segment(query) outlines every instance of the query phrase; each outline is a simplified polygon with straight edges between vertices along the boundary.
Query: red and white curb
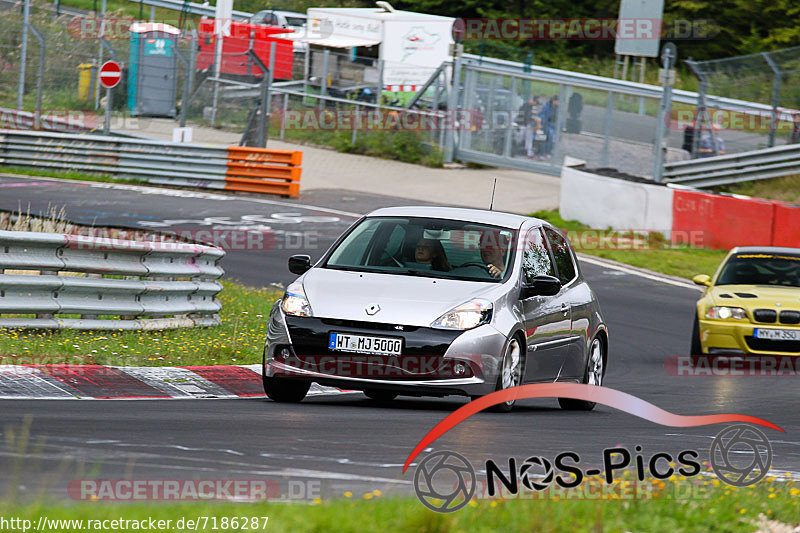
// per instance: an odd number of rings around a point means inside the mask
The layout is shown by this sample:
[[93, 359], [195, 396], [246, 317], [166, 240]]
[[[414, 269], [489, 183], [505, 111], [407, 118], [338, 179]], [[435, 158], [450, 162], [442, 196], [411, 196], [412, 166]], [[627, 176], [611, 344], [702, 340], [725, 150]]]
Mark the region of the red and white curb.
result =
[[[231, 365], [168, 367], [123, 367], [119, 366], [54, 364], [50, 365], [0, 365], [0, 399], [198, 399], [264, 397], [260, 365]], [[312, 384], [309, 395], [344, 394], [340, 389]]]

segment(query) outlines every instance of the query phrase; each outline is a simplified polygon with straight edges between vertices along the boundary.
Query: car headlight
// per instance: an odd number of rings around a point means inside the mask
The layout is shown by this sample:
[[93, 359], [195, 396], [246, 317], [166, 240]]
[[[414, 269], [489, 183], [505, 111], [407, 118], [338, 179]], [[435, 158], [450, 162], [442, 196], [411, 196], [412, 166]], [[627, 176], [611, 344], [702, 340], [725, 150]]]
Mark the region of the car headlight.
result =
[[492, 310], [492, 304], [490, 301], [481, 299], [474, 299], [457, 306], [441, 316], [431, 323], [431, 327], [436, 328], [445, 329], [464, 330], [471, 329], [479, 325], [487, 323], [491, 320]]
[[294, 282], [287, 287], [286, 291], [281, 303], [281, 308], [287, 315], [300, 316], [313, 316], [311, 308], [303, 288], [302, 283]]
[[717, 306], [709, 308], [706, 312], [706, 318], [717, 319], [729, 319], [731, 318], [740, 320], [748, 318], [747, 317], [745, 310], [737, 307]]

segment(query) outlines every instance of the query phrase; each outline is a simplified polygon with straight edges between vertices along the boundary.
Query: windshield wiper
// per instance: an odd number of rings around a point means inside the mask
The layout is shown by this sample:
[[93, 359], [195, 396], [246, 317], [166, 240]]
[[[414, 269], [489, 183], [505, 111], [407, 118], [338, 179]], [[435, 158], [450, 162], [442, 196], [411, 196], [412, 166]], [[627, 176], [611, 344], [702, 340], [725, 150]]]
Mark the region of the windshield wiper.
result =
[[380, 269], [364, 267], [352, 266], [326, 265], [325, 268], [343, 271], [373, 273], [402, 275], [406, 275], [418, 277], [426, 277], [440, 279], [467, 281], [492, 282], [499, 281], [494, 279], [471, 278], [469, 277], [448, 275], [447, 273], [428, 270], [402, 269]]
[[407, 269], [399, 271], [400, 272], [409, 275], [421, 277], [429, 277], [443, 279], [459, 279], [441, 272], [424, 270]]
[[364, 267], [354, 266], [325, 265], [325, 268], [343, 271], [359, 272], [372, 273], [393, 273], [391, 271], [380, 269]]

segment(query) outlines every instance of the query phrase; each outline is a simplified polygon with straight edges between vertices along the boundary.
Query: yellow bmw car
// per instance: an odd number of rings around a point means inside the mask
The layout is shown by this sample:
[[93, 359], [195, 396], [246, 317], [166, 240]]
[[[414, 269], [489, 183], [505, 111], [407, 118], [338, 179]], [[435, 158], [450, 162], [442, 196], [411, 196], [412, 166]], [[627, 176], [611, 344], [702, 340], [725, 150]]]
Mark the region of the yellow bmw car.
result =
[[691, 342], [691, 355], [747, 355], [800, 356], [800, 249], [772, 247], [737, 247], [730, 251], [712, 278], [706, 275], [695, 276], [692, 281], [707, 288], [698, 302]]

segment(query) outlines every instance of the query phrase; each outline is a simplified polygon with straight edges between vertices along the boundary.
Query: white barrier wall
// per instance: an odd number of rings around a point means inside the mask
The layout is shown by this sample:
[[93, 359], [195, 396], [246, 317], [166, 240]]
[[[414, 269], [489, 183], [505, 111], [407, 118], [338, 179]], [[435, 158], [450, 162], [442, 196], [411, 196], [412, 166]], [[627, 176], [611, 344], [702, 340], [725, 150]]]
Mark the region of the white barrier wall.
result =
[[593, 228], [603, 229], [653, 231], [661, 232], [669, 239], [672, 227], [673, 199], [673, 189], [664, 185], [647, 184], [599, 175], [576, 168], [586, 163], [582, 160], [566, 157], [561, 171], [560, 216], [566, 220], [576, 220]]

